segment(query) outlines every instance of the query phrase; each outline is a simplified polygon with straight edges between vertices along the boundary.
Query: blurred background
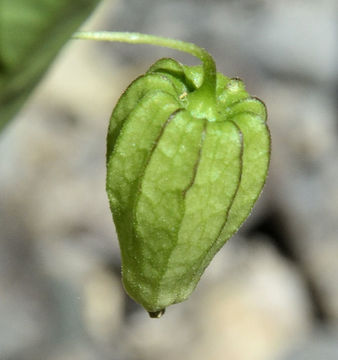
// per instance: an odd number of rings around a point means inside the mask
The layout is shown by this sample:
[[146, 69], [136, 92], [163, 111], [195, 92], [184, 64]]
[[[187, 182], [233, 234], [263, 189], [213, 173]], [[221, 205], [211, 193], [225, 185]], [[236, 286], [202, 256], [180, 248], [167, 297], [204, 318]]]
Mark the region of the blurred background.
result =
[[219, 71], [230, 77], [239, 76], [246, 83], [248, 92], [264, 100], [267, 106], [272, 137], [272, 157], [270, 173], [263, 193], [248, 221], [218, 254], [207, 270], [196, 290], [186, 302], [170, 307], [160, 320], [150, 319], [145, 311], [126, 296], [120, 282], [120, 254], [105, 192], [105, 136], [110, 114], [119, 96], [129, 83], [159, 58], [171, 56], [189, 65], [199, 63], [190, 56], [170, 50], [143, 45], [130, 45], [69, 41], [22, 111], [0, 136], [0, 360], [158, 360], [180, 359], [191, 360], [325, 360], [338, 359], [338, 119], [337, 112], [338, 68], [337, 25], [338, 3], [334, 0], [185, 0], [106, 0], [101, 3], [83, 29], [94, 30], [136, 31], [171, 37], [193, 42], [207, 49], [214, 57]]

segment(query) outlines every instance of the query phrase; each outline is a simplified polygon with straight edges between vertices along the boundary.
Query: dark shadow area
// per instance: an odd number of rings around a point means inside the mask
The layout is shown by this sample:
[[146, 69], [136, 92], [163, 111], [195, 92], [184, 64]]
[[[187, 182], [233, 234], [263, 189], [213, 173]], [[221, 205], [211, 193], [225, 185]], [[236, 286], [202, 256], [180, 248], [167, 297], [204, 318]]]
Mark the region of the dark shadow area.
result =
[[288, 230], [289, 226], [287, 222], [287, 218], [279, 208], [274, 208], [268, 213], [256, 222], [254, 226], [247, 230], [245, 238], [249, 241], [254, 241], [259, 238], [257, 235], [266, 235], [267, 239], [277, 250], [281, 255], [294, 264], [304, 281], [311, 302], [314, 320], [322, 324], [329, 322], [330, 317], [323, 302], [323, 300], [317, 285], [304, 264], [301, 257], [297, 251], [296, 247], [293, 246], [296, 242]]
[[[135, 302], [135, 301], [130, 298], [124, 289], [122, 283], [122, 279], [121, 279], [120, 284], [121, 288], [123, 288], [122, 295], [123, 293], [124, 299], [124, 314], [123, 314], [126, 321], [137, 312], [141, 311], [141, 306]], [[120, 262], [112, 261], [106, 265], [109, 272], [113, 273], [115, 275], [119, 278], [121, 278], [121, 270], [121, 266]]]

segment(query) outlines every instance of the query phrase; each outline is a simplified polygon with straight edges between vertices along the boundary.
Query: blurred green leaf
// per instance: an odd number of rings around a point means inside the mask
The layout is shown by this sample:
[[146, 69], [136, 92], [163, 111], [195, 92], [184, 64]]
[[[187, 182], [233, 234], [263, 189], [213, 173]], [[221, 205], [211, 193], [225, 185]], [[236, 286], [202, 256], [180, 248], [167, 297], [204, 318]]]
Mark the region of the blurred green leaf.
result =
[[99, 0], [0, 0], [0, 132], [18, 110], [19, 110], [62, 46], [93, 10]]

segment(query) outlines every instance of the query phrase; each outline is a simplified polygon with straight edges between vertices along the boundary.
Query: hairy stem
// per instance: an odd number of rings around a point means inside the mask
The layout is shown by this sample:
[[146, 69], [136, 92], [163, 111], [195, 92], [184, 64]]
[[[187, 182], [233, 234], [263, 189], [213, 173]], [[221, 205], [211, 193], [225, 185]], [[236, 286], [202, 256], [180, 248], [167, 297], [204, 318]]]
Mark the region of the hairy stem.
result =
[[204, 49], [195, 45], [195, 44], [158, 36], [129, 32], [113, 32], [101, 31], [99, 32], [76, 32], [73, 36], [74, 39], [84, 39], [100, 41], [122, 42], [134, 44], [147, 44], [170, 48], [191, 54], [191, 55], [195, 56], [201, 60], [203, 65], [204, 75], [202, 84], [199, 90], [204, 93], [205, 92], [211, 95], [211, 97], [215, 98], [216, 81], [216, 68], [214, 60], [208, 52]]

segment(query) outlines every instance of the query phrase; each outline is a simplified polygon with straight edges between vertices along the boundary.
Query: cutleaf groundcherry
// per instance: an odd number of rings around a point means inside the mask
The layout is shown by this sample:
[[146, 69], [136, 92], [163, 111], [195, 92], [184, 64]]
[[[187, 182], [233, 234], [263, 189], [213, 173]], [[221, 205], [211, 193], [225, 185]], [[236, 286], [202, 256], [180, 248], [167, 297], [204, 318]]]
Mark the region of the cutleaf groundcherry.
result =
[[106, 188], [119, 240], [122, 259], [122, 275], [124, 287], [129, 295], [146, 309], [152, 317], [160, 317], [167, 306], [186, 300], [196, 286], [202, 274], [214, 256], [229, 238], [233, 235], [248, 216], [262, 189], [267, 175], [270, 155], [270, 136], [266, 121], [266, 109], [261, 101], [247, 93], [243, 82], [237, 78], [229, 78], [216, 72], [215, 62], [205, 50], [190, 43], [138, 33], [81, 32], [75, 34], [74, 38], [152, 44], [187, 52], [201, 59], [202, 66], [186, 66], [170, 58], [159, 59], [147, 72], [133, 81], [120, 98], [111, 116], [107, 138], [107, 167]]

